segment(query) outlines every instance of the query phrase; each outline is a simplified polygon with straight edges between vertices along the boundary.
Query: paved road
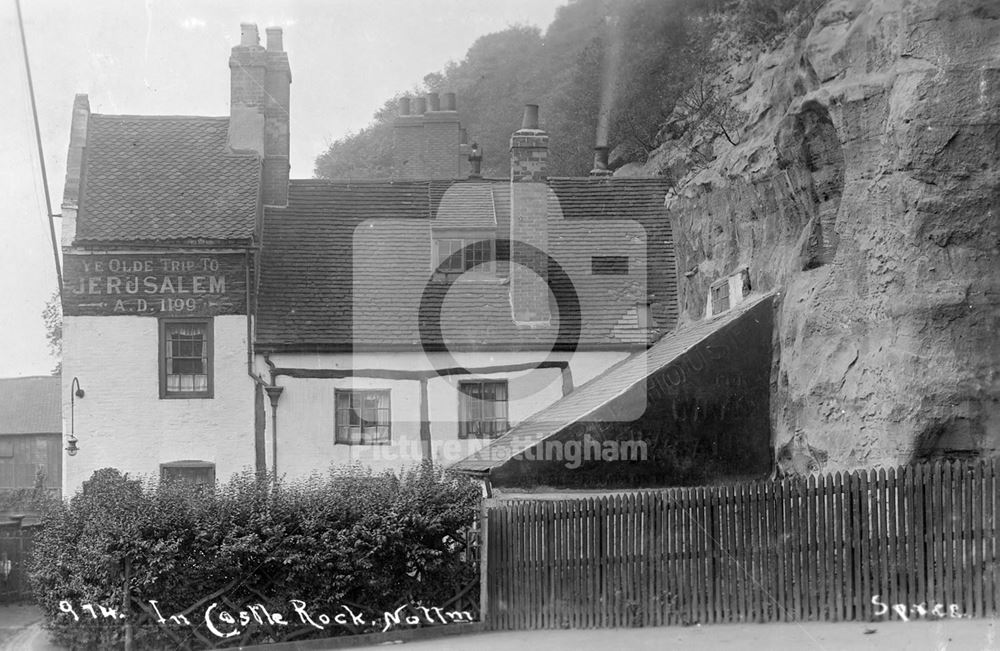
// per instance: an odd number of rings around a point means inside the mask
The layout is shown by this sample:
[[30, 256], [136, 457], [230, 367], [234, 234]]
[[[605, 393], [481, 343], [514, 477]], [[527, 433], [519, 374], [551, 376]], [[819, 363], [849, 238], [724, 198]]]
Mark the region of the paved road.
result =
[[629, 651], [697, 650], [806, 651], [816, 650], [837, 651], [843, 650], [960, 651], [1000, 651], [1000, 620], [942, 620], [937, 622], [845, 623], [763, 624], [624, 629], [572, 630], [490, 633], [399, 644], [392, 646], [400, 651], [533, 651], [537, 649], [569, 649], [573, 651], [608, 651], [622, 649]]
[[[384, 651], [386, 646], [405, 651], [523, 651], [568, 649], [574, 651], [662, 651], [668, 649], [689, 650], [812, 651], [868, 650], [933, 651], [1000, 651], [1000, 620], [942, 620], [937, 622], [832, 623], [722, 625], [633, 629], [564, 630], [492, 633], [440, 638], [421, 641], [365, 647]], [[30, 607], [0, 607], [0, 651], [61, 651], [61, 647], [51, 645], [39, 623], [40, 613]], [[322, 648], [311, 644], [310, 649]]]

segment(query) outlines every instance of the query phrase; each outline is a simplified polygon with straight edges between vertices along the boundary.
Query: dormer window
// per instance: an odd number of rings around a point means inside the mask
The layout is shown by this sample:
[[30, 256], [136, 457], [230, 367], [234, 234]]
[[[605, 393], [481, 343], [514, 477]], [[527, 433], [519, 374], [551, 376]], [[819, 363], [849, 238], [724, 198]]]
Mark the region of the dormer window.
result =
[[473, 274], [481, 276], [485, 275], [492, 276], [495, 272], [495, 241], [492, 234], [478, 234], [434, 236], [434, 251], [435, 271], [440, 274], [451, 275]]

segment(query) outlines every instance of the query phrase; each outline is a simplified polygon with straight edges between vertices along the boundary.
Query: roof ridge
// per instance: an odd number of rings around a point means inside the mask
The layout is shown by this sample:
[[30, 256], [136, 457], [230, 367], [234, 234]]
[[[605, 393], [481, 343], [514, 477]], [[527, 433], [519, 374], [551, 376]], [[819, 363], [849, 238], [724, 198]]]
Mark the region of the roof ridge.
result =
[[129, 114], [110, 114], [92, 113], [90, 117], [95, 118], [108, 119], [121, 118], [119, 119], [142, 120], [199, 120], [228, 121], [230, 116], [209, 116], [187, 115], [151, 115]]
[[40, 375], [19, 376], [13, 377], [6, 377], [0, 378], [0, 381], [12, 381], [34, 379], [61, 379], [61, 375]]

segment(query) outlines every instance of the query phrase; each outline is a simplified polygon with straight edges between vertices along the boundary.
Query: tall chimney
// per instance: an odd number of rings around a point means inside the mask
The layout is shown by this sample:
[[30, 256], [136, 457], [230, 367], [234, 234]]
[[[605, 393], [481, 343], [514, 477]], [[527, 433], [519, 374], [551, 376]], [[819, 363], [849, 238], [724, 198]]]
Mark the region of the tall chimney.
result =
[[231, 71], [231, 86], [230, 117], [228, 133], [229, 147], [237, 151], [252, 151], [263, 157], [264, 153], [264, 114], [267, 55], [264, 49], [260, 46], [257, 25], [243, 23], [241, 27], [241, 39], [240, 44], [232, 48], [229, 64]]
[[[514, 323], [523, 326], [541, 326], [550, 324], [549, 295], [547, 280], [548, 242], [547, 221], [547, 178], [548, 134], [539, 128], [538, 105], [525, 106], [521, 128], [513, 133], [510, 140], [511, 226], [510, 298]], [[519, 260], [528, 264], [516, 264]]]
[[290, 164], [289, 160], [290, 146], [290, 122], [289, 118], [291, 73], [287, 54], [283, 49], [282, 28], [269, 26], [266, 30], [267, 40], [267, 66], [265, 84], [266, 91], [264, 112], [265, 118], [264, 140], [265, 154], [263, 170], [264, 205], [287, 205]]
[[423, 111], [421, 105], [423, 98], [402, 97], [399, 101], [399, 113], [393, 124], [393, 167], [392, 174], [393, 178], [404, 180], [421, 178], [421, 172], [424, 162]]
[[255, 151], [262, 159], [262, 200], [265, 205], [287, 205], [289, 169], [289, 103], [291, 76], [287, 55], [283, 50], [281, 28], [267, 28], [267, 49], [261, 46], [257, 26], [253, 24], [241, 24], [241, 43], [232, 48], [230, 60], [231, 78], [231, 107], [228, 135], [229, 146], [235, 151]]

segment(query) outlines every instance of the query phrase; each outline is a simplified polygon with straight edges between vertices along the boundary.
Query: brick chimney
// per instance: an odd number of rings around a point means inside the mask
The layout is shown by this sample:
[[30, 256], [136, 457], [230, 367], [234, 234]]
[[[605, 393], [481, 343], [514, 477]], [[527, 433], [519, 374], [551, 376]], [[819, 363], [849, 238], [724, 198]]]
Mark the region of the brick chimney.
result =
[[393, 177], [397, 179], [452, 179], [462, 177], [466, 171], [467, 147], [463, 149], [463, 137], [454, 93], [428, 93], [425, 97], [413, 98], [405, 97], [400, 99], [399, 112], [394, 124]]
[[268, 27], [266, 31], [267, 68], [265, 86], [266, 92], [264, 109], [265, 121], [264, 144], [265, 154], [263, 170], [263, 192], [265, 205], [287, 205], [290, 168], [289, 156], [290, 152], [290, 95], [291, 73], [287, 54], [283, 49], [283, 33], [281, 27]]
[[231, 79], [231, 108], [229, 130], [229, 145], [233, 150], [256, 152], [262, 159], [262, 200], [265, 205], [287, 205], [289, 169], [289, 103], [291, 76], [287, 55], [283, 50], [282, 30], [278, 28], [267, 28], [267, 48], [261, 47], [257, 26], [253, 24], [241, 24], [241, 43], [233, 48], [230, 59]]
[[[549, 325], [550, 319], [547, 273], [548, 233], [547, 228], [547, 180], [548, 134], [539, 128], [537, 105], [525, 105], [521, 128], [513, 133], [510, 140], [511, 190], [511, 233], [510, 297], [513, 317], [515, 324], [529, 326]], [[530, 262], [534, 270], [513, 262], [518, 258]], [[518, 246], [522, 243], [532, 246], [532, 250]]]

